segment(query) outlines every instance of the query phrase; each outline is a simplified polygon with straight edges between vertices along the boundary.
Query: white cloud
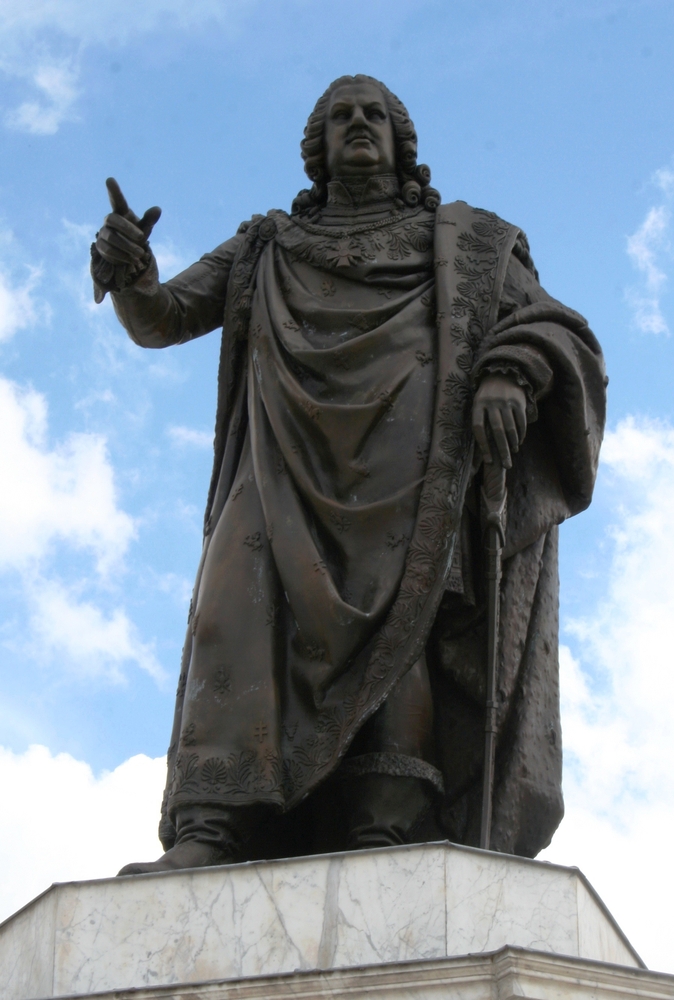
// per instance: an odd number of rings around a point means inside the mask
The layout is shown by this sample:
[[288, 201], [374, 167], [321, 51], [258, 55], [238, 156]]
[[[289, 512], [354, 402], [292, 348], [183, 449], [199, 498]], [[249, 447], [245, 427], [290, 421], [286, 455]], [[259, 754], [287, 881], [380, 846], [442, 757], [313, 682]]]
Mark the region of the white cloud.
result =
[[[136, 532], [134, 520], [119, 507], [113, 471], [102, 436], [91, 434], [74, 434], [50, 448], [48, 438], [47, 405], [44, 397], [33, 390], [24, 390], [0, 376], [0, 467], [3, 471], [3, 487], [0, 491], [0, 572], [13, 574], [20, 582], [30, 630], [21, 632], [22, 645], [34, 658], [55, 662], [72, 672], [94, 676], [103, 674], [114, 682], [122, 679], [125, 665], [134, 664], [160, 682], [164, 676], [151, 644], [144, 642], [123, 608], [104, 610], [92, 601], [93, 583], [80, 569], [78, 586], [68, 586], [60, 574], [57, 556], [62, 549], [79, 551], [93, 560], [99, 582], [110, 585], [114, 573], [122, 572], [125, 553]], [[80, 595], [86, 587], [87, 600]]]
[[213, 444], [213, 433], [176, 425], [168, 427], [167, 433], [174, 444], [181, 446], [191, 446], [199, 448], [212, 448]]
[[90, 45], [123, 45], [143, 34], [168, 30], [188, 31], [212, 23], [226, 29], [234, 25], [237, 13], [252, 5], [253, 0], [172, 0], [117, 0], [113, 3], [108, 0], [4, 0], [0, 6], [0, 69], [10, 76], [26, 81], [36, 94], [5, 115], [7, 126], [34, 134], [53, 135], [64, 121], [77, 119], [73, 107], [80, 92], [78, 83], [82, 53]]
[[170, 240], [152, 244], [152, 249], [156, 259], [160, 276], [162, 281], [168, 280], [184, 269], [190, 262], [186, 261]]
[[673, 628], [674, 609], [674, 428], [666, 424], [628, 419], [607, 435], [603, 453], [602, 490], [607, 491], [616, 511], [611, 533], [613, 552], [604, 597], [592, 614], [567, 624], [567, 632], [576, 638], [577, 659], [566, 648], [561, 650], [562, 696], [567, 816], [544, 857], [579, 866], [591, 880], [647, 963], [655, 968], [673, 971], [670, 900], [674, 894], [674, 874], [668, 856], [669, 832], [674, 826], [674, 776], [671, 743], [674, 720]]
[[32, 293], [41, 276], [41, 271], [36, 268], [30, 268], [28, 278], [22, 283], [15, 283], [5, 270], [0, 269], [0, 342], [8, 340], [19, 330], [29, 327], [38, 319], [39, 311], [34, 300]]
[[661, 309], [660, 298], [667, 281], [667, 274], [658, 266], [662, 255], [669, 247], [668, 236], [671, 213], [664, 204], [650, 209], [642, 225], [627, 241], [627, 251], [634, 265], [644, 275], [644, 285], [639, 289], [629, 289], [628, 300], [634, 312], [634, 320], [638, 329], [645, 333], [670, 333]]
[[668, 167], [657, 169], [654, 175], [654, 180], [658, 187], [660, 187], [667, 197], [674, 195], [674, 169]]
[[30, 601], [32, 608], [32, 634], [38, 644], [40, 653], [60, 657], [66, 655], [71, 671], [79, 671], [87, 675], [104, 674], [111, 680], [120, 681], [124, 679], [123, 666], [132, 662], [159, 682], [165, 680], [165, 673], [157, 660], [152, 646], [142, 641], [136, 628], [123, 609], [117, 608], [107, 615], [89, 601], [80, 601], [77, 594], [54, 581], [34, 580], [30, 588]]
[[0, 377], [0, 466], [3, 470], [3, 488], [0, 492], [0, 568], [24, 568], [30, 564], [36, 566], [48, 555], [50, 547], [58, 540], [64, 540], [77, 548], [87, 549], [94, 555], [99, 572], [107, 573], [121, 560], [135, 531], [134, 521], [118, 507], [114, 476], [103, 437], [92, 434], [73, 434], [53, 449], [47, 444], [47, 405], [44, 397], [33, 390], [23, 390], [9, 380]]
[[38, 66], [32, 76], [32, 82], [42, 99], [25, 101], [12, 111], [8, 112], [5, 118], [6, 124], [11, 128], [39, 135], [50, 135], [56, 133], [62, 122], [75, 119], [72, 107], [79, 93], [76, 83], [78, 73], [75, 66], [63, 62], [59, 64], [49, 64]]
[[197, 5], [191, 0], [145, 0], [140, 4], [135, 0], [103, 0], [99, 3], [92, 3], [87, 0], [32, 0], [4, 0], [0, 10], [0, 37], [16, 35], [21, 32], [33, 34], [48, 29], [57, 31], [72, 39], [86, 43], [126, 42], [135, 35], [155, 30], [164, 26], [187, 29], [201, 26], [209, 22], [226, 23], [238, 9], [250, 6], [248, 0], [201, 0]]
[[136, 860], [152, 860], [162, 852], [156, 833], [165, 774], [165, 758], [152, 759], [143, 755], [134, 756], [113, 770], [96, 777], [88, 765], [66, 754], [52, 755], [45, 746], [34, 746], [20, 755], [0, 747], [0, 783], [6, 805], [0, 820], [0, 856], [3, 860], [3, 876], [0, 882], [0, 920], [5, 918], [55, 881], [97, 878], [114, 875], [126, 863]]
[[665, 166], [654, 173], [652, 181], [665, 197], [665, 202], [649, 209], [643, 223], [627, 240], [627, 252], [634, 266], [643, 278], [640, 286], [628, 288], [625, 297], [632, 310], [635, 325], [642, 333], [669, 334], [669, 328], [662, 310], [661, 300], [668, 281], [666, 268], [671, 262], [671, 211], [669, 205], [674, 194], [674, 170]]

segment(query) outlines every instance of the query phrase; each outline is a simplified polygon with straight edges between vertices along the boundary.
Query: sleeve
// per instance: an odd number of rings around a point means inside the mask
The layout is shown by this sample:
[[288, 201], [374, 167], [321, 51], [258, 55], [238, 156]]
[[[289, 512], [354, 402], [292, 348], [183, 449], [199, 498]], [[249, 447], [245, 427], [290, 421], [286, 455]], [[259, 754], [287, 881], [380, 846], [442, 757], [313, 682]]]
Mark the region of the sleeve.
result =
[[152, 256], [148, 267], [134, 283], [119, 291], [111, 291], [114, 308], [118, 318], [134, 342], [146, 348], [161, 348], [186, 342], [201, 336], [222, 325], [224, 312], [228, 279], [236, 253], [244, 237], [241, 229], [236, 236], [222, 244], [166, 283], [159, 283], [156, 259]]
[[[525, 390], [527, 397], [527, 419], [530, 424], [538, 419], [538, 402], [551, 391], [553, 382], [553, 371], [544, 354], [532, 344], [520, 343], [503, 343], [493, 346], [479, 360], [473, 371], [473, 380], [476, 385], [489, 375], [500, 374], [510, 378]], [[509, 261], [499, 306], [498, 317], [499, 323], [506, 320], [518, 310], [537, 301], [552, 301], [538, 282], [536, 272], [528, 252], [528, 244], [523, 244], [518, 240]]]
[[526, 380], [530, 400], [536, 407], [523, 444], [508, 474], [508, 526], [505, 556], [530, 544], [550, 527], [585, 509], [591, 502], [605, 421], [607, 377], [601, 347], [584, 317], [549, 295], [541, 286], [529, 254], [524, 261], [517, 244], [510, 258], [498, 307], [498, 320], [485, 338], [471, 375], [476, 383], [489, 371], [511, 372], [516, 381]]

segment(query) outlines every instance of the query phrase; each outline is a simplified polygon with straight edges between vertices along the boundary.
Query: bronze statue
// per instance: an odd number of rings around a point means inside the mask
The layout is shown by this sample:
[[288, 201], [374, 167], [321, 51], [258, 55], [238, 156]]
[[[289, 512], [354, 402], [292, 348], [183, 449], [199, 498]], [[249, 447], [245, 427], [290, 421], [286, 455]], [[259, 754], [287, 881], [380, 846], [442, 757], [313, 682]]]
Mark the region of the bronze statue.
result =
[[290, 215], [278, 209], [241, 225], [236, 235], [164, 285], [147, 241], [160, 209], [137, 219], [113, 180], [108, 182], [113, 208], [91, 249], [96, 301], [111, 292], [118, 317], [136, 344], [156, 349], [181, 344], [223, 326], [214, 468], [206, 512], [203, 552], [188, 620], [160, 830], [166, 853], [155, 863], [128, 865], [122, 874], [447, 838], [462, 844], [479, 844], [484, 747], [487, 647], [484, 496], [506, 468], [508, 493], [494, 718], [495, 772], [490, 846], [496, 850], [533, 857], [549, 841], [563, 814], [558, 679], [557, 525], [590, 504], [603, 428], [606, 377], [600, 348], [585, 319], [543, 291], [523, 231], [492, 214], [459, 201], [442, 206], [426, 166], [417, 164], [417, 138], [405, 107], [384, 85], [365, 75], [335, 80], [311, 113], [300, 148], [312, 187], [296, 196]]

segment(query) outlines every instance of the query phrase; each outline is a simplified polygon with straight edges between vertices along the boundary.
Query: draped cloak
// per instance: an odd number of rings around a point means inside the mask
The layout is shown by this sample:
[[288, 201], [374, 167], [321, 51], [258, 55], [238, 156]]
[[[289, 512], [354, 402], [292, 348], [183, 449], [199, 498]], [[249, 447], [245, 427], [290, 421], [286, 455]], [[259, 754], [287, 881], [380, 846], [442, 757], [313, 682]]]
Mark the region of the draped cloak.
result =
[[206, 514], [204, 546], [190, 612], [177, 697], [160, 834], [166, 848], [174, 841], [173, 816], [182, 803], [264, 804], [291, 811], [337, 769], [356, 733], [425, 650], [433, 689], [437, 761], [445, 783], [438, 816], [442, 833], [460, 843], [478, 842], [485, 696], [486, 634], [478, 465], [472, 442], [471, 411], [475, 386], [485, 372], [505, 373], [527, 389], [530, 427], [508, 477], [508, 516], [502, 587], [493, 849], [532, 856], [548, 843], [563, 814], [557, 647], [557, 525], [590, 503], [604, 423], [605, 375], [601, 351], [584, 318], [553, 299], [540, 287], [522, 231], [492, 214], [457, 201], [434, 212], [407, 209], [361, 225], [316, 225], [278, 211], [254, 219], [232, 240], [162, 287], [153, 272], [114, 299], [118, 315], [133, 338], [145, 346], [169, 346], [210, 331], [224, 311], [213, 477]]

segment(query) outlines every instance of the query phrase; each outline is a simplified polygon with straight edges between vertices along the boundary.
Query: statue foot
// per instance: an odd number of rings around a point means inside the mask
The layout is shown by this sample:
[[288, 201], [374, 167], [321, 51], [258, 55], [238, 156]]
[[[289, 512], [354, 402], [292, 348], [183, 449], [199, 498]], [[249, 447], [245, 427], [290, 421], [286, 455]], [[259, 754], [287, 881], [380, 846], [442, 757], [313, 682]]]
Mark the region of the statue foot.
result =
[[232, 864], [234, 859], [231, 854], [210, 844], [204, 843], [194, 840], [188, 840], [176, 845], [154, 862], [142, 863], [132, 863], [125, 866], [118, 872], [118, 876], [134, 875], [219, 865]]

